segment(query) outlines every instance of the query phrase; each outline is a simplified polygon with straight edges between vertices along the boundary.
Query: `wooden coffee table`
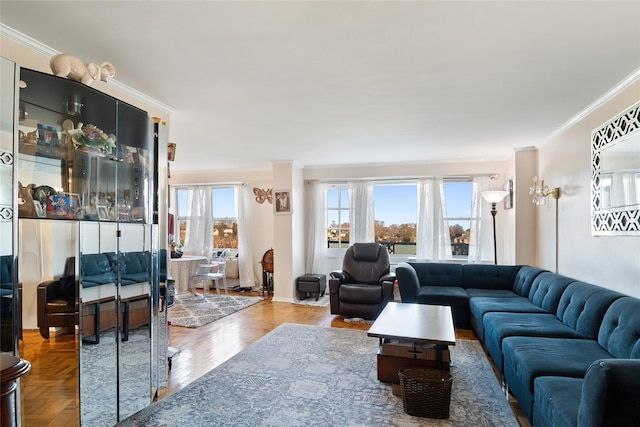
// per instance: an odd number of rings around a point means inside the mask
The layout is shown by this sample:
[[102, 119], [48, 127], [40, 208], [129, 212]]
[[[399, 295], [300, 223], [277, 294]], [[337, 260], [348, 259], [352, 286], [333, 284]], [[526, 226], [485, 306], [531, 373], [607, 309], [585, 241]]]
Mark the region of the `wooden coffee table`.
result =
[[398, 370], [408, 367], [433, 367], [449, 371], [449, 355], [448, 346], [455, 346], [455, 332], [451, 310], [450, 306], [443, 306], [419, 304], [389, 302], [385, 308], [368, 331], [368, 336], [380, 338], [380, 345], [377, 356], [378, 368], [378, 380], [385, 382], [399, 383]]

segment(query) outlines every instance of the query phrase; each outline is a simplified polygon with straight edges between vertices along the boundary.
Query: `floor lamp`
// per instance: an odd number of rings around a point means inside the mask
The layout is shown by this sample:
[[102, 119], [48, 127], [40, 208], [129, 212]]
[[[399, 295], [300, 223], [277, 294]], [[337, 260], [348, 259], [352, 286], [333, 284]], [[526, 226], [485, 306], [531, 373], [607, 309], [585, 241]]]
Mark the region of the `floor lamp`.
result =
[[485, 200], [491, 204], [491, 213], [493, 221], [493, 232], [494, 254], [495, 263], [497, 266], [497, 252], [496, 229], [496, 218], [497, 210], [496, 205], [501, 201], [509, 194], [507, 191], [485, 191], [480, 193]]

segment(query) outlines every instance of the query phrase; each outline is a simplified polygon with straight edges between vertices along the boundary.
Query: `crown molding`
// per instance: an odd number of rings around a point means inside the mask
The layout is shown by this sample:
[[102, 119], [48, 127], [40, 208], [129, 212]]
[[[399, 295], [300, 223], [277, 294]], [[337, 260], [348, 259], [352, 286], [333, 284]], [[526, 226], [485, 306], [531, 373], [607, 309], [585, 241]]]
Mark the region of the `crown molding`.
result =
[[[0, 36], [5, 37], [40, 54], [50, 57], [62, 53], [36, 40], [29, 36], [19, 32], [4, 24], [0, 23]], [[114, 79], [109, 79], [109, 85], [126, 94], [168, 114], [174, 113], [175, 109], [149, 96]]]
[[630, 74], [608, 91], [562, 125], [549, 135], [546, 140], [549, 141], [556, 137], [568, 129], [605, 104], [629, 86], [633, 84], [640, 79], [640, 68], [638, 68]]

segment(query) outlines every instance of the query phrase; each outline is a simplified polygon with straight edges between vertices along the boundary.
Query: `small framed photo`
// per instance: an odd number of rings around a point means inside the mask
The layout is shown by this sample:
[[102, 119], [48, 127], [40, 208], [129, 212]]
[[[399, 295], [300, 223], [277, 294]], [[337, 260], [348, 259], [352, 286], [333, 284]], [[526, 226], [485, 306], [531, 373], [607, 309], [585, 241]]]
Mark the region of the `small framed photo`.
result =
[[170, 161], [174, 161], [175, 159], [176, 144], [174, 143], [168, 143], [168, 150], [167, 148], [168, 156], [168, 160]]
[[108, 209], [106, 206], [101, 205], [96, 207], [97, 215], [99, 220], [107, 221], [111, 220], [111, 218], [109, 214]]
[[37, 216], [41, 218], [46, 218], [46, 213], [45, 209], [39, 201], [35, 200], [33, 202], [35, 210]]
[[291, 190], [285, 189], [287, 190], [274, 190], [273, 193], [275, 197], [273, 198], [275, 199], [273, 204], [274, 210], [275, 215], [292, 215], [291, 194]]
[[59, 143], [58, 134], [56, 128], [48, 126], [42, 124], [38, 124], [38, 144], [40, 145], [57, 146]]
[[504, 186], [504, 190], [508, 192], [508, 193], [504, 200], [504, 208], [505, 210], [513, 208], [513, 180], [510, 179], [505, 182]]

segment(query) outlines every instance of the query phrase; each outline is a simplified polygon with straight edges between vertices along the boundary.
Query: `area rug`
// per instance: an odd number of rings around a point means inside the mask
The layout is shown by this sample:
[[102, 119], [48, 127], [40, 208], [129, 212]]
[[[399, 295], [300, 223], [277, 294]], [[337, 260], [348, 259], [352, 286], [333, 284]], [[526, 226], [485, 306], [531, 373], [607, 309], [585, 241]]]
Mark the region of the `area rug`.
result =
[[459, 340], [451, 349], [453, 386], [449, 420], [438, 420], [408, 416], [403, 410], [402, 399], [393, 395], [391, 385], [377, 381], [376, 358], [378, 339], [367, 337], [366, 331], [301, 325], [283, 324], [249, 347], [178, 392], [155, 403], [120, 423], [121, 426], [271, 426], [461, 426], [477, 427], [482, 426], [518, 427], [518, 423], [505, 397], [478, 341]]
[[294, 298], [293, 303], [295, 304], [309, 306], [325, 307], [329, 305], [330, 301], [328, 293], [323, 296], [319, 297], [316, 302], [315, 297], [310, 297], [300, 300], [298, 297]]
[[194, 295], [189, 293], [176, 295], [174, 304], [170, 309], [170, 321], [173, 326], [179, 326], [191, 328], [197, 328], [207, 324], [257, 303], [264, 299], [260, 297], [238, 296], [231, 296], [212, 294], [203, 294]]

